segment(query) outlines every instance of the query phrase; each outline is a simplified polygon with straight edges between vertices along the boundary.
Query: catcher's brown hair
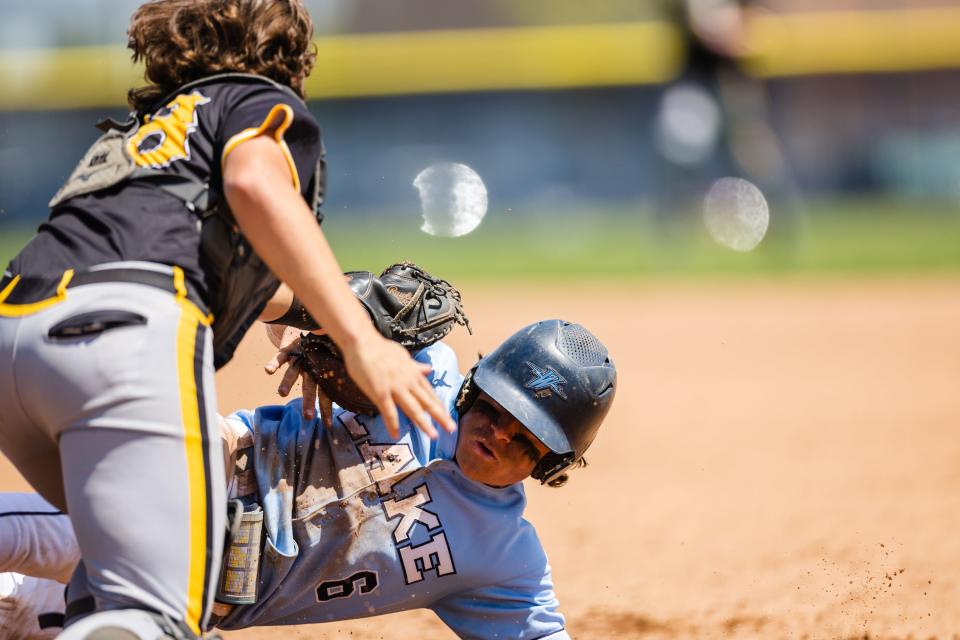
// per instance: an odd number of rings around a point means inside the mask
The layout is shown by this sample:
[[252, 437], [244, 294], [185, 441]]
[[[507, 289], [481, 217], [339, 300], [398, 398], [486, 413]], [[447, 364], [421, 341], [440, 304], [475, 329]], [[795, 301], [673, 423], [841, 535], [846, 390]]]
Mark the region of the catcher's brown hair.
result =
[[225, 72], [243, 72], [263, 75], [290, 87], [302, 97], [304, 80], [314, 66], [316, 54], [312, 40], [314, 23], [299, 0], [154, 0], [139, 7], [132, 17], [128, 32], [128, 43], [134, 62], [144, 61], [147, 86], [134, 88], [128, 92], [128, 101], [133, 109], [142, 113], [157, 107], [154, 103], [186, 83], [213, 74]]

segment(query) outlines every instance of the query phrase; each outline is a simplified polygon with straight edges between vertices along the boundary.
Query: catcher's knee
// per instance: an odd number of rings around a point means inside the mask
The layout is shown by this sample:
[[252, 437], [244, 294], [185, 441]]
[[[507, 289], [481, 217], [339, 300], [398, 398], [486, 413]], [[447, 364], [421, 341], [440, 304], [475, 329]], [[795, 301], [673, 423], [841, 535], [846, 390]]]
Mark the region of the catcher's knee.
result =
[[68, 626], [57, 639], [64, 640], [198, 640], [198, 636], [194, 634], [182, 624], [165, 616], [144, 610], [130, 609], [96, 612]]

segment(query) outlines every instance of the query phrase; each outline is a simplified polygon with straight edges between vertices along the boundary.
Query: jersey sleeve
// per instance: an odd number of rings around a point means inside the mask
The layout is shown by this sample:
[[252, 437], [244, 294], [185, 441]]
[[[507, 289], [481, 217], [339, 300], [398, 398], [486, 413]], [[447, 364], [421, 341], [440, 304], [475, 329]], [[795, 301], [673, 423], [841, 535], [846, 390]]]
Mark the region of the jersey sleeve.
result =
[[254, 411], [248, 410], [238, 410], [224, 417], [230, 428], [241, 433], [245, 430], [250, 432], [254, 432]]
[[428, 378], [442, 404], [448, 407], [452, 407], [459, 392], [462, 377], [459, 372], [457, 358], [453, 349], [443, 342], [439, 342], [417, 352], [413, 358], [417, 361], [431, 366], [432, 370]]
[[456, 594], [442, 600], [433, 607], [436, 614], [461, 638], [473, 639], [502, 638], [515, 638], [519, 640], [570, 640], [564, 626], [564, 617], [559, 611], [559, 605], [553, 590], [549, 567], [540, 578], [534, 576], [520, 577], [506, 583]]
[[323, 154], [320, 129], [316, 120], [303, 103], [279, 89], [269, 86], [243, 87], [228, 108], [221, 123], [220, 134], [222, 145], [220, 160], [222, 168], [230, 154], [243, 142], [260, 135], [268, 135], [279, 143], [290, 170], [293, 185], [309, 203], [312, 198], [312, 178], [318, 162]]
[[[415, 354], [414, 359], [422, 363], [430, 365], [432, 369], [428, 378], [441, 405], [445, 407], [452, 417], [455, 412], [455, 404], [463, 378], [459, 371], [457, 357], [453, 349], [441, 341], [421, 350]], [[412, 423], [407, 416], [401, 413], [401, 433], [409, 431], [411, 439], [415, 441], [415, 450], [423, 465], [435, 458], [452, 459], [456, 447], [457, 433], [450, 434], [435, 421], [432, 422], [438, 434], [437, 440], [432, 440]]]

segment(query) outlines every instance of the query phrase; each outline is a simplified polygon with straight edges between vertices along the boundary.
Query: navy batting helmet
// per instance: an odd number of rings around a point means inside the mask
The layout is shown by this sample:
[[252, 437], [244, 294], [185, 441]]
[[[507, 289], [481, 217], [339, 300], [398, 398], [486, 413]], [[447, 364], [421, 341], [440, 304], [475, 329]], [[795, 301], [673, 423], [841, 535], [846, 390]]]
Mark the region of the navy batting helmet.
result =
[[[485, 392], [508, 411], [551, 451], [535, 466], [532, 476], [544, 483], [556, 477], [578, 460], [591, 444], [613, 401], [616, 387], [616, 369], [603, 344], [583, 326], [559, 320], [546, 320], [527, 326], [511, 336], [496, 349], [477, 363], [472, 372], [472, 384]], [[472, 401], [469, 397], [462, 410], [467, 409]]]

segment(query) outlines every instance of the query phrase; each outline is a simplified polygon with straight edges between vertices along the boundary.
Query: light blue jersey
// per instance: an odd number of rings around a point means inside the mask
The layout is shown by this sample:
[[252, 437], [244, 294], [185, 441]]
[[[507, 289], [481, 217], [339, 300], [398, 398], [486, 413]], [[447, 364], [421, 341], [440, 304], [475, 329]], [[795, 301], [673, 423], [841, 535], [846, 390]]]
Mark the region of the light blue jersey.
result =
[[[453, 460], [457, 435], [444, 432], [433, 442], [401, 416], [400, 440], [389, 438], [382, 420], [335, 409], [333, 429], [325, 430], [318, 420], [303, 421], [299, 399], [284, 406], [270, 406], [231, 415], [254, 431], [253, 461], [267, 533], [256, 605], [237, 606], [218, 626], [226, 630], [265, 625], [318, 623], [423, 608], [431, 609], [462, 638], [568, 639], [553, 589], [548, 561], [532, 525], [522, 518], [526, 500], [520, 483], [499, 490], [467, 479]], [[432, 383], [456, 420], [455, 401], [462, 380], [454, 352], [440, 342], [418, 353], [417, 359], [433, 366]]]

